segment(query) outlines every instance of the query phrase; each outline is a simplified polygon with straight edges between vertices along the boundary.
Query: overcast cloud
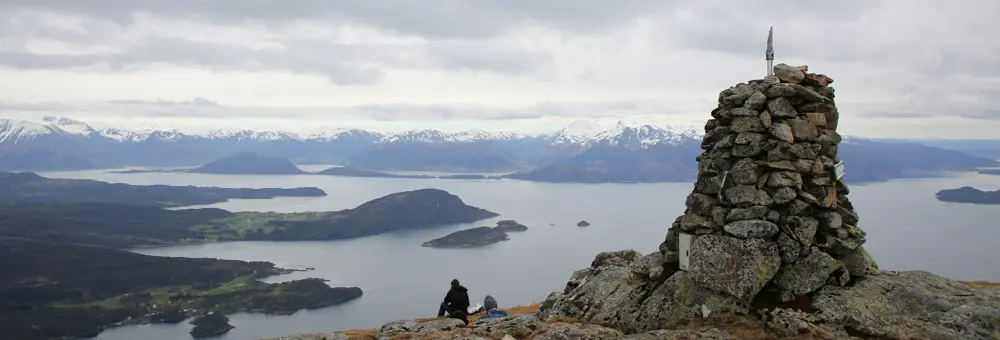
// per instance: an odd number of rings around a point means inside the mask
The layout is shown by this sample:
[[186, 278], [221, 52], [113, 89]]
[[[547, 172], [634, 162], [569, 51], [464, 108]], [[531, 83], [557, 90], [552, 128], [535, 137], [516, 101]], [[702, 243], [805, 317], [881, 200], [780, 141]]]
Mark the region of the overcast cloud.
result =
[[994, 98], [1000, 98], [999, 1], [847, 0], [828, 2], [781, 0], [764, 2], [744, 0], [572, 0], [298, 1], [106, 0], [0, 0], [0, 117], [28, 117], [53, 114], [88, 119], [140, 118], [165, 121], [197, 118], [280, 119], [310, 122], [367, 121], [372, 125], [430, 125], [460, 122], [469, 128], [515, 127], [582, 118], [642, 119], [659, 124], [704, 122], [722, 89], [764, 75], [763, 47], [768, 26], [775, 26], [776, 62], [810, 65], [810, 70], [834, 77], [843, 133], [887, 137], [1000, 137], [1000, 115]]

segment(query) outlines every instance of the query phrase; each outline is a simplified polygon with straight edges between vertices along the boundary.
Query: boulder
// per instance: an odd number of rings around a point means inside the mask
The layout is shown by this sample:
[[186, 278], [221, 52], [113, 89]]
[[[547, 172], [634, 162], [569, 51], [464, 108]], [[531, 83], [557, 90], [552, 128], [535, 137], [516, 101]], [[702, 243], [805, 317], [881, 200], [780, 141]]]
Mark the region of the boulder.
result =
[[537, 340], [566, 340], [570, 339], [577, 340], [610, 340], [621, 339], [625, 336], [617, 330], [596, 325], [586, 324], [555, 323], [549, 326], [545, 329], [533, 335], [530, 339]]
[[744, 220], [759, 219], [763, 219], [767, 215], [770, 210], [768, 207], [762, 206], [754, 206], [756, 207], [742, 208], [736, 208], [729, 210], [725, 218], [725, 222], [730, 222]]
[[728, 204], [745, 207], [754, 206], [769, 206], [774, 203], [773, 199], [764, 191], [759, 189], [755, 186], [747, 185], [739, 185], [728, 189], [724, 193], [724, 198]]
[[798, 116], [798, 113], [795, 109], [790, 100], [784, 97], [778, 97], [774, 98], [768, 99], [767, 104], [767, 109], [770, 114], [772, 118], [794, 118]]
[[793, 136], [796, 141], [815, 141], [819, 134], [818, 130], [815, 125], [806, 120], [800, 119], [790, 119], [785, 122], [791, 127]]
[[465, 323], [460, 320], [452, 318], [441, 318], [423, 322], [418, 322], [411, 320], [399, 320], [390, 322], [383, 325], [378, 331], [375, 336], [376, 340], [388, 340], [399, 334], [410, 334], [411, 336], [419, 338], [435, 332], [444, 332], [466, 327]]
[[692, 280], [688, 272], [680, 271], [671, 274], [661, 283], [653, 282], [646, 276], [637, 274], [644, 260], [634, 259], [633, 251], [606, 252], [605, 258], [617, 258], [612, 261], [593, 261], [596, 265], [583, 272], [589, 273], [577, 287], [565, 293], [553, 293], [543, 303], [536, 315], [539, 320], [547, 321], [556, 318], [572, 318], [580, 321], [617, 329], [629, 334], [675, 327], [687, 321], [700, 318], [704, 309], [737, 313], [746, 313], [748, 309], [733, 297], [701, 287]]
[[834, 81], [833, 79], [823, 74], [819, 74], [807, 73], [801, 83], [803, 85], [809, 86], [826, 87], [833, 83]]
[[771, 279], [777, 272], [781, 266], [781, 260], [777, 245], [773, 242], [761, 239], [752, 239], [742, 240], [737, 238], [717, 235], [704, 235], [696, 238], [692, 246], [689, 271], [692, 278], [697, 284], [717, 292], [723, 292], [744, 301], [752, 299]]
[[877, 265], [868, 252], [860, 245], [858, 248], [837, 257], [837, 259], [843, 263], [845, 268], [851, 276], [858, 277], [862, 277], [867, 276], [869, 272], [877, 270]]
[[778, 226], [771, 222], [765, 220], [753, 219], [749, 220], [741, 220], [730, 223], [724, 226], [723, 229], [729, 234], [742, 239], [755, 238], [767, 239], [778, 233]]
[[798, 259], [795, 263], [784, 265], [774, 278], [775, 285], [784, 290], [800, 296], [814, 291], [822, 287], [836, 270], [842, 268], [842, 264], [826, 253], [817, 249], [812, 249], [806, 257]]
[[786, 265], [796, 262], [800, 255], [802, 245], [797, 241], [793, 239], [786, 233], [781, 233], [777, 240], [779, 251], [783, 264]]
[[758, 111], [764, 108], [766, 103], [767, 97], [765, 94], [758, 91], [755, 91], [743, 104], [745, 108], [754, 111]]
[[474, 327], [472, 334], [493, 339], [501, 338], [507, 334], [517, 339], [523, 339], [528, 337], [535, 331], [538, 326], [539, 322], [535, 315], [515, 315], [506, 317], [479, 319], [475, 321]]
[[806, 77], [804, 72], [800, 67], [788, 65], [783, 63], [778, 64], [773, 66], [773, 71], [774, 75], [778, 77], [782, 82], [787, 83], [793, 83], [797, 84], [803, 81]]
[[773, 123], [769, 129], [769, 133], [776, 138], [782, 141], [789, 143], [794, 143], [794, 136], [792, 128], [788, 125], [784, 123]]
[[792, 202], [797, 196], [797, 192], [794, 188], [790, 187], [782, 187], [775, 190], [773, 194], [771, 195], [776, 205], [783, 205]]
[[759, 117], [736, 117], [732, 119], [731, 127], [732, 131], [737, 133], [746, 132], [765, 132], [764, 127]]

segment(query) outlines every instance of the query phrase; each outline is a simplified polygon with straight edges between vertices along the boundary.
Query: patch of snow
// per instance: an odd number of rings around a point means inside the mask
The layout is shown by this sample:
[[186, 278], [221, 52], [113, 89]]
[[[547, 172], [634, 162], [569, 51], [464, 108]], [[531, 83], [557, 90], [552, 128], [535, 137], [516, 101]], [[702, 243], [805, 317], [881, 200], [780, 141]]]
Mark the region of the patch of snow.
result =
[[65, 117], [46, 116], [41, 120], [47, 125], [56, 127], [59, 129], [54, 132], [64, 132], [68, 134], [89, 137], [98, 134], [97, 131], [87, 124], [83, 122]]
[[36, 137], [54, 133], [50, 127], [46, 125], [34, 122], [5, 119], [0, 119], [0, 143], [10, 143], [15, 144], [27, 141]]

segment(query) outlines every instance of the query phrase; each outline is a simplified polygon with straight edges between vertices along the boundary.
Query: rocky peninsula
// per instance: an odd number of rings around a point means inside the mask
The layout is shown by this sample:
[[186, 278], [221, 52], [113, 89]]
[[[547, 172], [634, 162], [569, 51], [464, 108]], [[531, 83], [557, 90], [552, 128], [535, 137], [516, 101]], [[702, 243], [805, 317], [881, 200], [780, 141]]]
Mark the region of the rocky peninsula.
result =
[[644, 255], [632, 249], [599, 253], [589, 267], [573, 272], [564, 288], [549, 295], [535, 313], [475, 321], [469, 328], [456, 319], [395, 320], [374, 331], [289, 336], [281, 339], [779, 339], [951, 339], [996, 340], [1000, 335], [1000, 289], [993, 285], [968, 284], [920, 271], [898, 272], [881, 269], [863, 247], [867, 236], [859, 227], [861, 220], [847, 196], [851, 193], [843, 179], [844, 165], [838, 155], [838, 113], [831, 77], [809, 72], [807, 66], [776, 65], [773, 76], [735, 85], [719, 94], [719, 104], [707, 121], [694, 189], [685, 202], [685, 212], [674, 221], [657, 251]]
[[[270, 284], [258, 280], [269, 276], [285, 274], [293, 271], [276, 267], [273, 263], [197, 258], [156, 257], [106, 248], [16, 240], [0, 238], [0, 266], [5, 274], [0, 276], [0, 334], [13, 339], [39, 339], [93, 337], [102, 332], [105, 328], [129, 324], [160, 323], [177, 323], [197, 315], [249, 312], [269, 314], [291, 314], [298, 310], [334, 305], [360, 297], [363, 293], [359, 287], [330, 287], [324, 280], [313, 278]], [[211, 321], [191, 334], [208, 334], [223, 330], [224, 323]]]

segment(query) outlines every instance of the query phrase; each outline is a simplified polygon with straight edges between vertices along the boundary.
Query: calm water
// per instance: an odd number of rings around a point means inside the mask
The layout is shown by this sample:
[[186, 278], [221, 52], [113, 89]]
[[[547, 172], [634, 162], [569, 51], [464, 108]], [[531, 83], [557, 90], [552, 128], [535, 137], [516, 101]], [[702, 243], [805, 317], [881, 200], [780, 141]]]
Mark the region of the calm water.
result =
[[[437, 187], [458, 195], [467, 203], [502, 214], [498, 218], [477, 223], [343, 241], [303, 242], [242, 242], [162, 248], [141, 251], [153, 255], [271, 261], [285, 267], [317, 269], [269, 279], [273, 282], [308, 277], [328, 278], [333, 286], [360, 286], [365, 296], [347, 304], [285, 316], [238, 314], [230, 316], [234, 329], [219, 339], [252, 339], [305, 332], [328, 332], [342, 329], [375, 327], [391, 320], [433, 316], [453, 277], [468, 287], [474, 303], [491, 293], [502, 307], [540, 302], [550, 291], [560, 290], [573, 270], [588, 266], [596, 253], [631, 248], [646, 253], [656, 250], [672, 220], [684, 210], [683, 200], [693, 187], [690, 183], [623, 185], [555, 184], [486, 180], [386, 179], [319, 176], [244, 176], [181, 174], [106, 174], [101, 171], [44, 173], [47, 177], [84, 178], [132, 184], [158, 184], [236, 187], [279, 187], [318, 186], [330, 195], [316, 198], [281, 198], [270, 200], [236, 200], [210, 206], [235, 211], [271, 210], [285, 212], [345, 209], [393, 192]], [[908, 180], [852, 187], [851, 196], [870, 239], [866, 246], [883, 268], [902, 270], [921, 269], [957, 279], [1000, 281], [1000, 225], [1000, 207], [936, 202], [934, 195], [938, 190], [968, 185], [994, 190], [1000, 187], [1000, 176], [961, 174], [949, 178]], [[498, 219], [516, 219], [531, 228], [524, 233], [512, 233], [509, 241], [481, 248], [449, 250], [422, 248], [421, 243], [459, 229], [490, 224]], [[188, 339], [189, 324], [133, 326], [104, 331], [97, 340], [135, 339]], [[581, 219], [593, 224], [585, 229], [574, 226]]]

